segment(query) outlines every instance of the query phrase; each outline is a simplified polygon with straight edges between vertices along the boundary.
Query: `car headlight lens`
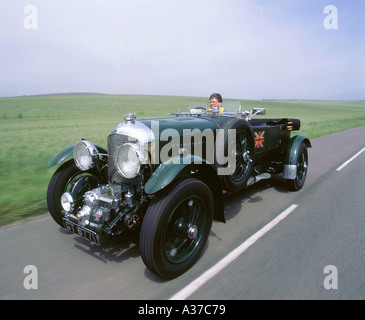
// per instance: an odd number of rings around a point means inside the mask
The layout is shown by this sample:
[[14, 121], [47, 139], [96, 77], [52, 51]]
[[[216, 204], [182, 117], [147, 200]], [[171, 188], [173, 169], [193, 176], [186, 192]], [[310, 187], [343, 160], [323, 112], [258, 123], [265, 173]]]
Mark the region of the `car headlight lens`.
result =
[[129, 179], [133, 178], [137, 176], [140, 170], [141, 163], [140, 158], [140, 152], [137, 145], [132, 143], [125, 143], [117, 148], [114, 158], [115, 164], [117, 169], [120, 174]]
[[61, 203], [62, 207], [66, 212], [70, 212], [73, 211], [74, 205], [74, 201], [73, 197], [69, 192], [65, 192], [61, 197]]
[[74, 160], [76, 165], [80, 170], [85, 171], [86, 171], [94, 167], [95, 163], [95, 160], [97, 156], [98, 152], [95, 146], [91, 143], [85, 140], [81, 140], [75, 144], [73, 152], [74, 156]]

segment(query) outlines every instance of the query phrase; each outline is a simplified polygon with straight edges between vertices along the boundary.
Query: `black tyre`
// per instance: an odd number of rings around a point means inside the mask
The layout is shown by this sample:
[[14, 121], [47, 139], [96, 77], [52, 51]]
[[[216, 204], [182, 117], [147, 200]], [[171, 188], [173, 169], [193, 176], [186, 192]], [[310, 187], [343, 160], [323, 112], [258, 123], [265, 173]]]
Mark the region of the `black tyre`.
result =
[[307, 175], [308, 167], [308, 158], [307, 145], [303, 142], [300, 148], [299, 147], [298, 157], [296, 165], [297, 167], [297, 171], [296, 178], [292, 180], [287, 180], [289, 190], [293, 191], [297, 191], [301, 189], [302, 189], [303, 186]]
[[142, 224], [140, 238], [140, 249], [142, 258], [147, 268], [161, 277], [170, 279], [179, 276], [193, 266], [198, 259], [208, 239], [212, 224], [214, 207], [214, 200], [211, 192], [207, 185], [199, 180], [190, 178], [176, 183], [166, 190], [164, 190], [155, 196], [150, 205], [146, 213]]
[[60, 166], [53, 175], [49, 183], [47, 193], [47, 203], [48, 209], [52, 217], [59, 225], [63, 226], [62, 219], [62, 214], [61, 197], [64, 192], [71, 192], [77, 196], [81, 197], [86, 191], [91, 190], [97, 187], [99, 180], [97, 171], [92, 169], [88, 171], [82, 171], [76, 167], [73, 158]]
[[[236, 145], [234, 149], [235, 151], [235, 156], [236, 160], [234, 172], [230, 175], [219, 175], [222, 186], [223, 189], [230, 192], [236, 192], [246, 187], [248, 178], [251, 176], [254, 165], [254, 142], [253, 133], [247, 121], [240, 119], [233, 119], [228, 122], [221, 128], [225, 130], [224, 137], [224, 146], [217, 144], [217, 153], [224, 153], [225, 156], [228, 156], [228, 152], [232, 149], [232, 145], [233, 141], [229, 141], [228, 129], [236, 130]], [[218, 168], [223, 166], [218, 165]]]

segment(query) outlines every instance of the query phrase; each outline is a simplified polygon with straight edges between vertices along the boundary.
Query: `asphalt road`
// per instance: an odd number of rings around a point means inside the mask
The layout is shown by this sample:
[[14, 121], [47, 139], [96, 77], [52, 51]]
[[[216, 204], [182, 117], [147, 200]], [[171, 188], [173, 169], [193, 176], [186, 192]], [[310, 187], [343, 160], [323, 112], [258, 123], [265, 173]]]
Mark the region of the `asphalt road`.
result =
[[[365, 191], [365, 151], [360, 154], [339, 171], [335, 170], [365, 147], [365, 126], [326, 136], [312, 141], [313, 148], [309, 149], [309, 172], [303, 189], [298, 192], [288, 192], [282, 179], [278, 177], [268, 181], [263, 181], [239, 194], [227, 196], [225, 200], [226, 224], [214, 221], [208, 244], [202, 257], [194, 267], [179, 278], [169, 281], [161, 280], [146, 269], [140, 256], [138, 246], [126, 240], [104, 240], [100, 247], [62, 229], [47, 215], [0, 229], [0, 299], [149, 299], [165, 300], [175, 298], [212, 300], [259, 299], [365, 299]], [[232, 250], [240, 248], [240, 252], [221, 269], [216, 265], [227, 257], [232, 257]], [[36, 289], [26, 289], [29, 277], [37, 274]], [[283, 213], [287, 212], [288, 207], [291, 211], [276, 224], [269, 224]], [[29, 265], [36, 266], [37, 273], [25, 269]], [[203, 280], [193, 287], [196, 279]]]

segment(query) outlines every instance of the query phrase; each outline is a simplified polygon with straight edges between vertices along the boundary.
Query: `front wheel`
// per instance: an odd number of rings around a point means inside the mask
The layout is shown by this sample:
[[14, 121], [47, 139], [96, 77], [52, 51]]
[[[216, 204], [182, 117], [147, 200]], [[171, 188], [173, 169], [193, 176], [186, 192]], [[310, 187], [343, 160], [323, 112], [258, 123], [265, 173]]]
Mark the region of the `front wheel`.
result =
[[164, 278], [174, 278], [185, 272], [195, 264], [199, 257], [208, 239], [212, 224], [214, 207], [214, 200], [211, 192], [207, 185], [199, 180], [190, 177], [189, 179], [183, 180], [158, 194], [153, 199], [145, 215], [141, 229], [140, 240], [140, 249], [142, 258], [148, 269]]
[[76, 198], [81, 198], [84, 193], [97, 187], [100, 179], [96, 170], [92, 169], [88, 171], [80, 171], [75, 164], [73, 159], [71, 159], [58, 168], [50, 180], [47, 191], [47, 203], [48, 209], [53, 219], [61, 226], [63, 226], [62, 219], [62, 214], [61, 197], [64, 192], [72, 192]]

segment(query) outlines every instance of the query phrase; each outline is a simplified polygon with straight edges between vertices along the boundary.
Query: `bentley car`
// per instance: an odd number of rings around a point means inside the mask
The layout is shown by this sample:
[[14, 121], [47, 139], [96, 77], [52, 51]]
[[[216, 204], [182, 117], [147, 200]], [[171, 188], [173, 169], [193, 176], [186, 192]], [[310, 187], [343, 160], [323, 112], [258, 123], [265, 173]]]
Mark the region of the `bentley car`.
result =
[[268, 179], [274, 175], [281, 175], [290, 190], [297, 191], [303, 187], [308, 169], [308, 148], [312, 146], [308, 138], [300, 134], [291, 136], [292, 131], [300, 130], [300, 120], [287, 118], [271, 119], [256, 116], [265, 115], [265, 108], [256, 108], [249, 111], [243, 109], [239, 103], [224, 104], [222, 108], [191, 105], [187, 112], [172, 112], [168, 117], [148, 119], [137, 119], [135, 113], [124, 115], [124, 122], [118, 124], [107, 138], [107, 149], [81, 138], [76, 143], [65, 148], [55, 155], [48, 165], [50, 167], [61, 164], [50, 180], [47, 192], [47, 203], [50, 214], [60, 226], [98, 245], [104, 237], [121, 236], [131, 232], [137, 234], [141, 257], [149, 270], [163, 278], [171, 279], [185, 272], [195, 264], [203, 251], [210, 233], [213, 219], [224, 222], [224, 195], [228, 193], [239, 193], [262, 179]]

